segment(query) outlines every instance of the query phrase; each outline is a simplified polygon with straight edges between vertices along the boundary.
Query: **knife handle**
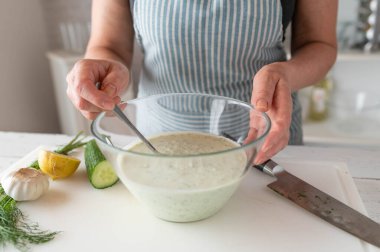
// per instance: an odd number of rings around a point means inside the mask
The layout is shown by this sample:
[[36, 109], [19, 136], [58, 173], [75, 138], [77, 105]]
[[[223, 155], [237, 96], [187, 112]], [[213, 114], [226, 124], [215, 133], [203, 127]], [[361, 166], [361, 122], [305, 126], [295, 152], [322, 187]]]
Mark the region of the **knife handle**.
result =
[[255, 165], [254, 166], [254, 167], [263, 172], [271, 176], [275, 177], [276, 175], [277, 174], [284, 171], [284, 169], [278, 164], [274, 161], [270, 159], [261, 164]]

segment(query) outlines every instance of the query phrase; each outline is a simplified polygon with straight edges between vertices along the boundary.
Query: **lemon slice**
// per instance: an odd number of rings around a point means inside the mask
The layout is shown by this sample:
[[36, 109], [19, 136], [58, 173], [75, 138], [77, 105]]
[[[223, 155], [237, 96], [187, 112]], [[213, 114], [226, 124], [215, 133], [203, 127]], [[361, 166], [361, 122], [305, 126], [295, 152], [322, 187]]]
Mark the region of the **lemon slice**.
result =
[[74, 157], [69, 156], [60, 154], [50, 151], [44, 150], [40, 150], [38, 157], [38, 163], [41, 171], [48, 175], [53, 179], [60, 179], [68, 177], [72, 175], [77, 169], [80, 163], [80, 160]]

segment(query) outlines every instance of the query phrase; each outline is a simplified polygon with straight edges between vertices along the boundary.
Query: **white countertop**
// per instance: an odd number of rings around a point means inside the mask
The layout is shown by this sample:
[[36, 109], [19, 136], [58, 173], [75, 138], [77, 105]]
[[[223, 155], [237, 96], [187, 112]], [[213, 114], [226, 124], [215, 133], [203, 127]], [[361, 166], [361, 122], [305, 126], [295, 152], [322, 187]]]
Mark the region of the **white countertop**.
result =
[[[296, 159], [301, 157], [304, 159], [314, 160], [337, 161], [346, 162], [368, 213], [369, 217], [380, 223], [380, 151], [377, 149], [365, 149], [361, 147], [352, 147], [348, 148], [340, 147], [326, 147], [304, 146], [289, 146], [282, 151], [277, 157], [293, 158]], [[41, 145], [57, 145], [66, 144], [71, 138], [71, 136], [50, 134], [46, 134], [6, 132], [0, 132], [0, 171], [5, 169], [14, 162], [21, 158], [31, 151]]]
[[[275, 157], [276, 159], [289, 160], [303, 160], [312, 163], [315, 161], [322, 163], [328, 164], [328, 162], [342, 162], [346, 164], [352, 176], [361, 198], [367, 211], [369, 217], [374, 220], [380, 223], [380, 154], [378, 150], [357, 148], [331, 147], [299, 146], [289, 146]], [[39, 146], [44, 145], [52, 146], [65, 144], [73, 137], [64, 135], [42, 134], [21, 133], [9, 132], [0, 132], [0, 172], [22, 158], [27, 154], [34, 150]], [[155, 219], [145, 215], [137, 206], [128, 205], [130, 211], [136, 215], [144, 215], [144, 218], [140, 218], [141, 223], [139, 224], [131, 222], [130, 225], [135, 225], [136, 228], [144, 224], [147, 226], [148, 224], [154, 227], [164, 227], [168, 229], [167, 232], [174, 236], [177, 235], [179, 237], [189, 231], [194, 237], [189, 237], [190, 240], [197, 241], [199, 246], [203, 244], [199, 239], [199, 232], [206, 232], [208, 227], [219, 227], [219, 224], [214, 226], [212, 224], [222, 220], [225, 225], [228, 221], [224, 217], [228, 215], [228, 211], [216, 218], [212, 219], [205, 223], [194, 223], [193, 225], [181, 226], [187, 228], [178, 229], [169, 223], [168, 224], [158, 223]], [[67, 244], [78, 242], [80, 240], [77, 236], [76, 230], [73, 230], [66, 232], [59, 238], [57, 238], [56, 242], [48, 243], [45, 247], [41, 246], [42, 251], [51, 251], [49, 246], [54, 247], [55, 244], [59, 244], [67, 242]], [[54, 206], [43, 205], [53, 202], [53, 203], [57, 201], [52, 195], [53, 198], [46, 197], [49, 198], [41, 205], [38, 204], [30, 205], [28, 209], [33, 216], [37, 216], [42, 207], [44, 209]], [[111, 197], [111, 204], [120, 207], [121, 201], [115, 196], [121, 196], [114, 192], [125, 192], [119, 184], [118, 186], [110, 188], [113, 190], [114, 194], [108, 194], [107, 198]], [[82, 196], [78, 202], [83, 202], [83, 197], [88, 198], [90, 194], [93, 197], [105, 197], [100, 193], [91, 189], [90, 191], [83, 191]], [[302, 229], [306, 228], [308, 221], [312, 221], [309, 216], [303, 216], [306, 223], [298, 223], [297, 226]], [[46, 219], [37, 218], [49, 227], [54, 227], [53, 222], [48, 222], [50, 217], [45, 215]], [[153, 235], [154, 232], [139, 230], [135, 231], [127, 236], [130, 237], [136, 232], [144, 233], [147, 235]], [[328, 228], [318, 221], [313, 223], [323, 230], [331, 231]], [[337, 251], [332, 248], [327, 248], [323, 250], [323, 245], [321, 248], [315, 247], [316, 251]], [[245, 230], [244, 233], [251, 231], [249, 228], [250, 224], [245, 227], [240, 227], [238, 224], [240, 231]], [[297, 208], [292, 208], [291, 211], [297, 211], [297, 217], [304, 213]], [[336, 232], [337, 236], [343, 238], [342, 241], [347, 238], [344, 234]], [[65, 214], [76, 209], [70, 205], [71, 209], [65, 208]], [[243, 190], [239, 197], [245, 197], [248, 192]], [[188, 230], [196, 227], [201, 229], [197, 231], [191, 232]], [[255, 242], [265, 241], [264, 237], [260, 238], [256, 238]], [[73, 183], [79, 181], [74, 181], [83, 178], [79, 175], [74, 179]], [[287, 204], [281, 207], [284, 212], [289, 205]], [[317, 181], [322, 187], [325, 182], [324, 181]], [[65, 222], [69, 227], [73, 228], [73, 222], [68, 224]], [[218, 234], [225, 238], [223, 233], [221, 230]], [[279, 216], [271, 216], [278, 221]], [[69, 215], [73, 218], [81, 218], [77, 216]], [[242, 212], [247, 211], [243, 208], [239, 208]], [[191, 251], [189, 246], [189, 248], [182, 251]], [[269, 179], [265, 177], [259, 177], [262, 179]], [[260, 213], [258, 209], [255, 215]], [[291, 249], [294, 246], [288, 244]], [[102, 234], [95, 233], [93, 235], [100, 235]], [[340, 241], [336, 246], [341, 245]], [[314, 181], [319, 179], [314, 177]], [[262, 204], [267, 204], [264, 200]], [[306, 225], [302, 228], [298, 226]], [[282, 229], [278, 225], [277, 229]], [[86, 183], [81, 185], [85, 187]], [[235, 199], [235, 203], [239, 200], [237, 199]], [[76, 204], [75, 202], [71, 202], [71, 204]], [[317, 230], [314, 225], [314, 231]], [[75, 191], [80, 194], [79, 190]], [[56, 210], [56, 214], [60, 214]], [[240, 221], [244, 221], [243, 217]], [[301, 232], [298, 237], [303, 234]], [[141, 239], [136, 237], [133, 239]], [[240, 238], [234, 240], [239, 241]], [[289, 249], [285, 251], [293, 251]], [[245, 189], [250, 189], [249, 186]], [[323, 235], [323, 232], [318, 234]], [[143, 251], [150, 251], [148, 250], [140, 250]], [[75, 228], [77, 229], [81, 229], [78, 227]], [[331, 232], [335, 234], [335, 231]], [[249, 234], [245, 235], [249, 237]], [[317, 176], [319, 175], [314, 172]]]

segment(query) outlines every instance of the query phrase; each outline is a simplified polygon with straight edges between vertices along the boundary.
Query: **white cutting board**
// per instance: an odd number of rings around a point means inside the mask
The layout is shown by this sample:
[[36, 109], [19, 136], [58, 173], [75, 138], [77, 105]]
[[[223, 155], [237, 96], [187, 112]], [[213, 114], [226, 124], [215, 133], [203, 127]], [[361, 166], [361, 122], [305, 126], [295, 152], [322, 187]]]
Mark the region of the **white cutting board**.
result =
[[[342, 251], [346, 252], [379, 251], [378, 249], [333, 226], [313, 215], [266, 187], [274, 178], [252, 169], [242, 183], [238, 190], [225, 207], [213, 217], [202, 221], [190, 223], [171, 223], [156, 218], [136, 200], [120, 182], [111, 188], [101, 190], [93, 189], [87, 179], [83, 161], [76, 173], [68, 179], [51, 181], [49, 192], [36, 201], [18, 203], [23, 212], [27, 214], [31, 220], [38, 222], [42, 228], [54, 231], [63, 231], [54, 240], [42, 245], [33, 246], [31, 251], [149, 251], [214, 252], [248, 251], [273, 252], [313, 252]], [[296, 175], [322, 190], [341, 200], [366, 215], [366, 213], [358, 192], [345, 164], [340, 162], [313, 162], [305, 160], [274, 159], [290, 172]], [[29, 164], [37, 157], [38, 148], [8, 168], [17, 169]], [[7, 247], [4, 251], [16, 251], [11, 247]], [[82, 156], [81, 152], [77, 154], [78, 158]]]

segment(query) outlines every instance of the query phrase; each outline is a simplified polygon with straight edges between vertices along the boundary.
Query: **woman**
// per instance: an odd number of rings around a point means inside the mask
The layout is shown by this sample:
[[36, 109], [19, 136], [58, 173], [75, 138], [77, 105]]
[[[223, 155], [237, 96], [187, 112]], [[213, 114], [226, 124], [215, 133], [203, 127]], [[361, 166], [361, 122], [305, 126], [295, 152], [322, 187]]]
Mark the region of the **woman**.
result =
[[[92, 15], [92, 31], [85, 58], [77, 62], [67, 78], [68, 83], [67, 94], [79, 111], [88, 119], [93, 119], [99, 112], [112, 109], [114, 105], [120, 102], [120, 95], [129, 84], [130, 76], [129, 72], [133, 53], [133, 40], [135, 35], [144, 55], [144, 59], [139, 87], [139, 96], [173, 92], [197, 92], [228, 96], [251, 103], [260, 111], [267, 112], [272, 121], [272, 128], [255, 162], [260, 163], [273, 156], [288, 144], [302, 144], [301, 113], [296, 91], [323, 78], [335, 61], [337, 51], [335, 30], [336, 24], [337, 0], [320, 0], [316, 1], [302, 0], [193, 0], [189, 1], [175, 0], [137, 0], [133, 1], [121, 0], [93, 0]], [[284, 32], [290, 20], [292, 21], [291, 58], [287, 61], [283, 45]], [[98, 91], [94, 85], [98, 82], [102, 82], [102, 89]]]

